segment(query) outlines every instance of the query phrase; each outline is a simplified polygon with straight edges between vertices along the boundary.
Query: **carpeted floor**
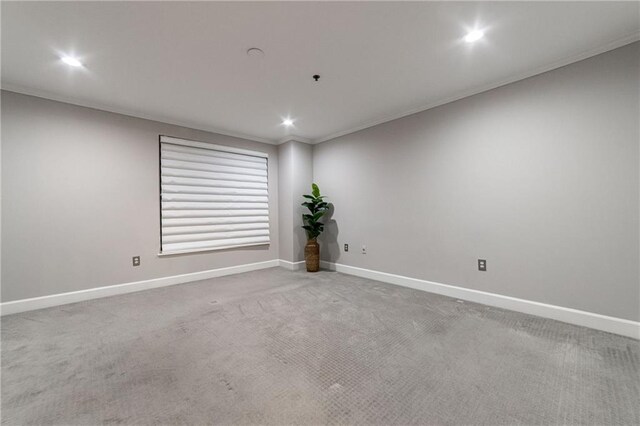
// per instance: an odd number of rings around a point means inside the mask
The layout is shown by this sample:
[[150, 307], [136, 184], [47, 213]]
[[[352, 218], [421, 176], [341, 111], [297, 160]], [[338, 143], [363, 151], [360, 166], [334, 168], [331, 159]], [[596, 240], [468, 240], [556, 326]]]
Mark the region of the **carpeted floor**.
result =
[[3, 317], [2, 321], [2, 424], [9, 424], [374, 424], [582, 424], [607, 425], [640, 424], [640, 342], [624, 337], [331, 272], [310, 273], [271, 269]]

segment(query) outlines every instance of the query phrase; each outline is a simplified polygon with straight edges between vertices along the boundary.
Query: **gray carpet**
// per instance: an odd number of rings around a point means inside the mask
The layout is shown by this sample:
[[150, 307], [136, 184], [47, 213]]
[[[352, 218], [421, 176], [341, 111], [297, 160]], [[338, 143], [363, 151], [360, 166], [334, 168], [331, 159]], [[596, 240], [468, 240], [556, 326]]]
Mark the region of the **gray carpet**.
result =
[[271, 269], [9, 316], [2, 319], [2, 424], [396, 424], [640, 424], [639, 341], [623, 337], [331, 272], [309, 273]]

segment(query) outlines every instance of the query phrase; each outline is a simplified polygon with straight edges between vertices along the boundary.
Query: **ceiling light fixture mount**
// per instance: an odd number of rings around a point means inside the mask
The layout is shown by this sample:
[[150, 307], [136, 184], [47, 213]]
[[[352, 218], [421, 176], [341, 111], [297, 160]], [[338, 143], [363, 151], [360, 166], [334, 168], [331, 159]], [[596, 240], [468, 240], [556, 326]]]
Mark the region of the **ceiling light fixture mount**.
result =
[[316, 82], [319, 81], [320, 77], [320, 75], [316, 74], [312, 76], [312, 77]]
[[295, 122], [290, 118], [285, 118], [284, 120], [283, 118], [282, 125], [284, 125], [285, 127], [289, 127], [293, 126], [293, 122]]
[[468, 43], [472, 43], [479, 40], [484, 37], [484, 32], [480, 30], [473, 30], [469, 32], [468, 32], [466, 36], [464, 37], [464, 41]]
[[254, 47], [247, 49], [247, 52], [246, 52], [249, 57], [263, 57], [264, 55], [264, 51], [259, 48], [255, 47]]

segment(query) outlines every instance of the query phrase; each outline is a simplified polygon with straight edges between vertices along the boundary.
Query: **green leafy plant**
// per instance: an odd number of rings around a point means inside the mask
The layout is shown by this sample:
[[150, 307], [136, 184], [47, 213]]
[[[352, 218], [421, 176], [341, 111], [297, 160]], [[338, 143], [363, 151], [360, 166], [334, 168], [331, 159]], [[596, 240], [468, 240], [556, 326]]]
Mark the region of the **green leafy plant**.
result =
[[325, 214], [329, 208], [329, 204], [323, 200], [326, 197], [321, 195], [318, 185], [312, 182], [312, 193], [303, 195], [308, 201], [303, 202], [302, 205], [306, 207], [310, 212], [302, 215], [303, 221], [303, 228], [305, 229], [309, 240], [315, 239], [324, 231], [324, 224], [319, 221]]

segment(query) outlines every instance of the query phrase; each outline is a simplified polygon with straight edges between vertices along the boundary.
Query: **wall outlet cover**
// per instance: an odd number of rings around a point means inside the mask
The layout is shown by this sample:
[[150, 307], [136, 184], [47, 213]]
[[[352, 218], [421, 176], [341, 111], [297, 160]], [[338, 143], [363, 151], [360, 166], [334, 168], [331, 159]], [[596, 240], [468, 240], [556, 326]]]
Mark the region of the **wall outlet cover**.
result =
[[486, 261], [485, 259], [478, 259], [478, 270], [481, 271], [486, 271], [487, 266]]

